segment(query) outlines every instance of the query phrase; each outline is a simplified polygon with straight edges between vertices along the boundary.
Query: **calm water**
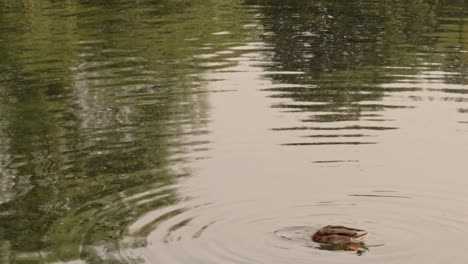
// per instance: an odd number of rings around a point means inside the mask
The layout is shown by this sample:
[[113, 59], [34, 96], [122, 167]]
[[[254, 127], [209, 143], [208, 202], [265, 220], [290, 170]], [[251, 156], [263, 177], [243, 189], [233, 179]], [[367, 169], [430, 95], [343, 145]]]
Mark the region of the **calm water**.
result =
[[[154, 263], [158, 264], [279, 263], [466, 263], [466, 238], [468, 234], [468, 207], [466, 163], [468, 138], [468, 6], [465, 0], [380, 1], [242, 0], [139, 0], [106, 1], [0, 0], [0, 263]], [[343, 224], [369, 230], [370, 235], [366, 241], [369, 250], [359, 257], [352, 251], [333, 251], [310, 240], [311, 233], [326, 224]]]

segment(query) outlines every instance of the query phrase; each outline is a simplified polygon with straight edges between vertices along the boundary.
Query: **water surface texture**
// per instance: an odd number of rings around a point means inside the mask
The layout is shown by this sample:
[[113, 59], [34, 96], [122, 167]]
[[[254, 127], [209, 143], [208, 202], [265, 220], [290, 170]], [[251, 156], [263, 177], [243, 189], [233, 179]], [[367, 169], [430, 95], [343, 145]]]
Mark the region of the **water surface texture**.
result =
[[[99, 263], [198, 264], [322, 263], [466, 263], [466, 238], [468, 234], [468, 209], [466, 159], [468, 153], [468, 6], [464, 0], [379, 1], [247, 0], [139, 0], [106, 1], [0, 0], [0, 263], [37, 263], [72, 264]], [[326, 224], [347, 225], [368, 230], [367, 251], [361, 255], [312, 242], [309, 235]]]

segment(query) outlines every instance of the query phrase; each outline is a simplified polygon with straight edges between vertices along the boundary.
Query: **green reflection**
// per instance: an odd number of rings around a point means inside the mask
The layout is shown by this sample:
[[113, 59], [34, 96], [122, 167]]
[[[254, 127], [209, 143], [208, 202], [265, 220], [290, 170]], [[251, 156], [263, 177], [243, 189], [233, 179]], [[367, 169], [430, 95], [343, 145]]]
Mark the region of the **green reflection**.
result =
[[[234, 1], [14, 1], [0, 0], [0, 144], [0, 258], [15, 263], [44, 263], [74, 261], [80, 259], [90, 263], [109, 263], [120, 262], [118, 239], [123, 236], [126, 227], [146, 212], [178, 203], [181, 195], [173, 186], [182, 177], [190, 176], [189, 164], [192, 159], [200, 156], [198, 149], [209, 142], [195, 139], [207, 133], [206, 129], [208, 105], [203, 75], [207, 71], [233, 64], [227, 60], [231, 55], [207, 56], [249, 40], [250, 33], [241, 26], [251, 18], [248, 12], [222, 21], [239, 4]], [[224, 35], [212, 34], [221, 31], [229, 31]], [[143, 241], [147, 233], [140, 234]]]
[[[265, 29], [264, 40], [274, 47], [271, 57], [274, 63], [264, 67], [268, 70], [277, 72], [267, 76], [274, 82], [285, 86], [268, 90], [274, 92], [272, 96], [292, 99], [288, 102], [275, 105], [287, 112], [308, 112], [311, 116], [300, 121], [317, 125], [329, 123], [338, 127], [344, 127], [352, 122], [377, 122], [376, 126], [384, 128], [385, 118], [379, 118], [388, 109], [413, 107], [410, 101], [398, 104], [382, 102], [387, 95], [403, 92], [418, 92], [422, 88], [412, 85], [426, 78], [445, 83], [466, 83], [467, 62], [466, 41], [468, 36], [466, 16], [466, 3], [462, 1], [395, 1], [391, 3], [383, 1], [311, 1], [295, 0], [291, 1], [247, 0], [246, 4], [259, 6], [264, 15], [261, 21]], [[431, 76], [420, 76], [425, 72], [436, 72]], [[303, 73], [301, 74], [281, 74], [281, 71]], [[390, 83], [398, 84], [393, 87], [385, 87]]]

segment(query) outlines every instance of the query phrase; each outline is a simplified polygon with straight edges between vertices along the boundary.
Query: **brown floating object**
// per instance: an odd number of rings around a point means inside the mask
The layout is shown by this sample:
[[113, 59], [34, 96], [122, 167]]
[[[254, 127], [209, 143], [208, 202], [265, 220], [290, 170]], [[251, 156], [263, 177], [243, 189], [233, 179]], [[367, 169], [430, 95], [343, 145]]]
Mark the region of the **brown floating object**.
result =
[[368, 234], [364, 230], [342, 226], [335, 226], [329, 225], [322, 228], [315, 232], [312, 236], [312, 240], [319, 243], [323, 243], [339, 245], [352, 244], [363, 244], [364, 236]]

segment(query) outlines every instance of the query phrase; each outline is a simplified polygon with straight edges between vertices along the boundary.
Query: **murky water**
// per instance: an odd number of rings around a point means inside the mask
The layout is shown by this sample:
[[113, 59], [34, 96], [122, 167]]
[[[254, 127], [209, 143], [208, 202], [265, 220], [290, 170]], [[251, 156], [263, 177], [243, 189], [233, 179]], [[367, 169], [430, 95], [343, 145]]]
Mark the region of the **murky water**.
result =
[[[0, 263], [10, 263], [345, 263], [465, 263], [468, 219], [466, 164], [468, 137], [468, 5], [464, 0], [385, 1], [161, 0], [90, 1], [0, 0]], [[368, 230], [367, 251], [359, 257], [354, 251], [338, 251], [311, 241], [310, 235], [326, 224], [341, 224]]]

